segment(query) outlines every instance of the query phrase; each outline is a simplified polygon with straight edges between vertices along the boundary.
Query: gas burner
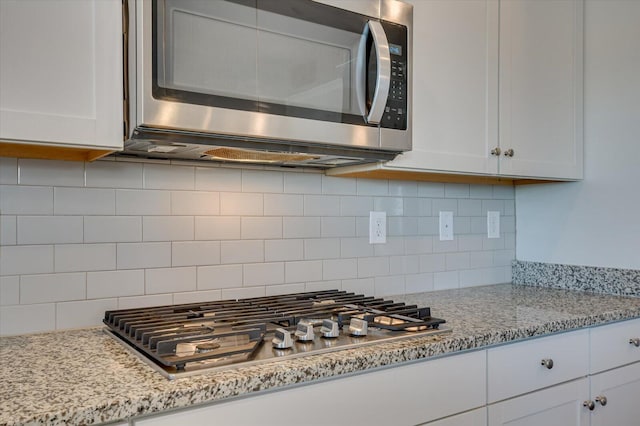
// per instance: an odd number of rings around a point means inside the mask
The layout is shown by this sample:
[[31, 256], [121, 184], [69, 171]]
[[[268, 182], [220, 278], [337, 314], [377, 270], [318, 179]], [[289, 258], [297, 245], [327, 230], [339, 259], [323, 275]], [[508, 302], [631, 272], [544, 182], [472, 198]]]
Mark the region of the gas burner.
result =
[[424, 335], [442, 333], [451, 331], [441, 326], [446, 320], [431, 317], [430, 309], [337, 290], [331, 290], [245, 299], [107, 311], [103, 321], [107, 326], [106, 331], [123, 343], [135, 353], [143, 356], [155, 368], [170, 379], [207, 370], [254, 364], [315, 354]]

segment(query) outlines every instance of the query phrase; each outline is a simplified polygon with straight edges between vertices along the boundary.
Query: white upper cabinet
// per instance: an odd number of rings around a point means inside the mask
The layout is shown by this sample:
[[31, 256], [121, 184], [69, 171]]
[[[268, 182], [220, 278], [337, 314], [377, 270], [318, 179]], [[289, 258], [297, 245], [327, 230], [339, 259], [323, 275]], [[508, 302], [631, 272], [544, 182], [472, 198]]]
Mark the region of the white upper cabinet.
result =
[[386, 165], [392, 169], [427, 169], [448, 172], [461, 171], [486, 174], [498, 173], [498, 161], [488, 154], [497, 143], [498, 69], [498, 15], [499, 5], [497, 0], [411, 0], [414, 6], [413, 53], [413, 126], [412, 130], [413, 150], [401, 155]]
[[[118, 0], [1, 0], [0, 5], [0, 140], [4, 142], [31, 143], [53, 146], [113, 151], [123, 148], [122, 3]], [[7, 143], [0, 145], [5, 154]]]
[[501, 174], [508, 175], [553, 178], [582, 178], [583, 150], [582, 114], [583, 110], [583, 2], [579, 0], [507, 0], [500, 3], [499, 130], [499, 139], [502, 152], [499, 169]]

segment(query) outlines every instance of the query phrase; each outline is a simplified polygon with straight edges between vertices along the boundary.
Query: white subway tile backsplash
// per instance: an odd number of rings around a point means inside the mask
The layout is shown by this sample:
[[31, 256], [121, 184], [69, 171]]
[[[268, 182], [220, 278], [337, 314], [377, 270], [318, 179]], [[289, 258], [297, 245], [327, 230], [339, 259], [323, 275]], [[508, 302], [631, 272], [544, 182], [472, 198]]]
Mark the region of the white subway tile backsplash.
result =
[[0, 277], [0, 305], [14, 305], [19, 304], [20, 290], [19, 286], [20, 276], [8, 276], [6, 277]]
[[340, 216], [368, 216], [369, 212], [373, 210], [373, 198], [364, 196], [344, 196], [340, 198]]
[[137, 269], [150, 268], [171, 267], [171, 242], [147, 242], [145, 243], [117, 243], [117, 269]]
[[[434, 216], [432, 215], [433, 207], [433, 203], [432, 199], [423, 198], [419, 198], [418, 201], [418, 216]], [[439, 215], [434, 215], [437, 216]]]
[[358, 278], [358, 266], [357, 259], [331, 259], [327, 260], [323, 260], [323, 279], [328, 280], [343, 279]]
[[0, 185], [0, 210], [3, 215], [51, 215], [54, 211], [53, 187], [39, 187], [8, 185]]
[[6, 246], [7, 245], [15, 245], [17, 242], [17, 216], [10, 216], [0, 215], [0, 245]]
[[434, 272], [434, 290], [441, 290], [446, 289], [459, 288], [459, 275], [458, 271], [451, 271], [447, 272]]
[[84, 243], [91, 243], [126, 242], [137, 242], [142, 241], [142, 219], [138, 216], [84, 216]]
[[277, 239], [282, 238], [283, 234], [282, 217], [241, 217], [241, 239]]
[[192, 291], [196, 290], [196, 267], [175, 267], [171, 268], [146, 269], [145, 273], [145, 294], [153, 294], [177, 292]]
[[357, 274], [358, 278], [374, 277], [383, 276], [389, 275], [389, 269], [390, 269], [388, 257], [370, 257], [366, 258], [357, 258]]
[[482, 215], [486, 220], [487, 212], [488, 211], [499, 211], [502, 217], [503, 214], [504, 216], [504, 201], [502, 200], [482, 200]]
[[317, 173], [285, 173], [284, 178], [284, 193], [303, 194], [320, 194], [322, 191], [322, 175]]
[[195, 240], [224, 240], [239, 239], [241, 236], [241, 222], [240, 217], [227, 217], [206, 216], [202, 217], [195, 217]]
[[374, 282], [375, 290], [374, 295], [379, 297], [382, 296], [388, 296], [406, 293], [405, 288], [404, 277], [394, 277], [389, 276], [385, 277], [375, 277]]
[[375, 197], [374, 200], [374, 211], [382, 211], [386, 212], [388, 216], [402, 216], [404, 213], [404, 202], [403, 198], [391, 197]]
[[31, 304], [77, 300], [82, 300], [86, 298], [86, 273], [81, 272], [77, 273], [46, 274], [32, 275], [23, 275], [20, 279], [20, 304]]
[[321, 219], [318, 217], [283, 217], [283, 238], [313, 238], [320, 237], [321, 233]]
[[220, 199], [218, 192], [206, 192], [184, 191], [171, 191], [171, 215], [216, 215], [220, 213]]
[[171, 193], [167, 191], [133, 190], [116, 190], [116, 215], [167, 215], [171, 214]]
[[220, 195], [220, 211], [222, 215], [234, 215], [257, 216], [263, 216], [263, 194], [247, 193], [226, 193], [222, 192]]
[[356, 237], [355, 219], [354, 217], [323, 217], [321, 220], [321, 237]]
[[261, 286], [257, 287], [250, 287], [240, 288], [224, 289], [221, 291], [223, 300], [232, 299], [236, 299], [258, 297], [265, 297], [266, 293], [265, 287]]
[[304, 258], [308, 260], [321, 259], [334, 259], [340, 257], [340, 239], [334, 238], [326, 238], [322, 239], [306, 239], [304, 242]]
[[[454, 240], [448, 240], [442, 241], [438, 238], [434, 238], [433, 243], [433, 248], [435, 253], [439, 253], [454, 252], [458, 251], [458, 241], [454, 235]], [[454, 233], [456, 232], [454, 226]]]
[[264, 216], [303, 216], [303, 195], [283, 194], [264, 194]]
[[471, 229], [470, 230], [471, 234], [480, 234], [487, 235], [487, 223], [486, 214], [482, 217], [470, 217], [470, 225]]
[[510, 266], [513, 259], [515, 259], [515, 250], [498, 250], [493, 252], [494, 257], [493, 260], [493, 265], [498, 267], [501, 266]]
[[4, 276], [13, 275], [27, 274], [50, 273], [54, 272], [54, 250], [52, 245], [27, 245], [25, 246], [0, 246], [0, 275]]
[[281, 284], [285, 282], [285, 272], [284, 274], [285, 267], [283, 262], [273, 262], [271, 263], [265, 263], [247, 264], [243, 265], [243, 286], [249, 287], [250, 286], [255, 286], [275, 284]]
[[[405, 217], [415, 217], [420, 216], [420, 199], [416, 198], [404, 198], [403, 205], [403, 211]], [[429, 206], [429, 213], [431, 210], [431, 206]]]
[[493, 264], [493, 252], [487, 251], [477, 251], [469, 253], [469, 268], [473, 269], [491, 267]]
[[473, 269], [469, 270], [463, 270], [459, 272], [460, 287], [465, 287], [476, 286], [486, 284], [485, 279], [485, 274], [483, 269]]
[[510, 200], [515, 198], [515, 190], [514, 186], [510, 185], [511, 186], [503, 185], [493, 185], [493, 199], [501, 199]]
[[440, 183], [424, 182], [418, 182], [418, 196], [420, 197], [437, 198], [441, 198], [445, 196], [444, 184]]
[[389, 184], [387, 180], [364, 179], [356, 179], [356, 192], [358, 195], [383, 196], [389, 195]]
[[220, 264], [220, 241], [182, 241], [182, 242], [172, 242], [172, 257], [171, 255], [172, 266], [185, 266], [208, 265]]
[[462, 252], [477, 251], [482, 250], [482, 245], [483, 235], [463, 235], [458, 237], [458, 250]]
[[420, 255], [408, 255], [406, 256], [391, 256], [389, 259], [389, 274], [393, 275], [416, 274], [420, 272]]
[[456, 216], [453, 220], [453, 227], [456, 235], [462, 235], [469, 234], [471, 229], [470, 222], [471, 217], [464, 217]]
[[284, 189], [284, 178], [282, 172], [257, 170], [256, 170], [242, 170], [242, 192], [278, 193], [282, 193]]
[[304, 195], [304, 216], [340, 216], [340, 197], [329, 196], [325, 195]]
[[419, 270], [421, 273], [428, 272], [446, 271], [446, 255], [442, 254], [428, 254], [426, 255], [421, 255], [419, 258]]
[[156, 295], [138, 296], [122, 297], [117, 299], [118, 309], [124, 309], [139, 308], [157, 306], [169, 305], [173, 304], [173, 294], [158, 294]]
[[9, 184], [13, 185], [18, 183], [18, 171], [17, 164], [18, 162], [16, 158], [0, 157], [0, 185], [5, 184]]
[[485, 237], [484, 239], [483, 237], [483, 250], [501, 250], [505, 249], [505, 239], [503, 238], [489, 239]]
[[87, 272], [87, 299], [98, 299], [118, 297], [143, 295], [145, 288], [145, 270], [131, 270], [113, 271], [91, 272]]
[[203, 266], [197, 268], [197, 286], [198, 290], [207, 290], [237, 287], [243, 286], [243, 269], [242, 265], [220, 265], [218, 266]]
[[374, 278], [366, 278], [362, 279], [358, 279], [342, 280], [342, 290], [358, 294], [371, 295], [375, 295], [375, 283]]
[[47, 331], [54, 329], [56, 324], [56, 308], [54, 303], [48, 304], [23, 305], [5, 306], [0, 306], [0, 335], [4, 336]]
[[387, 223], [388, 235], [391, 236], [414, 236], [418, 234], [418, 217], [388, 217]]
[[304, 240], [300, 239], [284, 239], [280, 240], [265, 240], [264, 244], [265, 256], [265, 262], [284, 261], [289, 261], [302, 260], [304, 257]]
[[104, 270], [111, 270], [116, 269], [116, 244], [109, 243], [107, 244], [59, 244], [55, 245], [55, 272], [93, 271]]
[[194, 218], [191, 216], [149, 216], [143, 218], [143, 241], [169, 241], [194, 240]]
[[21, 185], [71, 186], [84, 186], [84, 163], [73, 161], [57, 161], [33, 159], [20, 159], [18, 163], [18, 180]]
[[515, 223], [515, 217], [513, 216], [501, 216], [500, 219], [500, 230], [501, 234], [504, 233], [514, 233], [516, 232]]
[[430, 236], [406, 236], [405, 239], [405, 254], [427, 254], [433, 252], [433, 238]]
[[504, 240], [504, 249], [508, 249], [515, 250], [516, 248], [516, 242], [515, 233], [505, 233], [501, 236]]
[[405, 290], [407, 294], [414, 293], [432, 291], [434, 286], [433, 279], [433, 273], [423, 273], [421, 274], [417, 274], [409, 275], [405, 276]]
[[438, 217], [419, 217], [417, 221], [418, 225], [418, 235], [438, 235], [439, 229], [439, 221]]
[[374, 256], [385, 256], [400, 255], [405, 254], [405, 244], [404, 238], [398, 237], [387, 237], [387, 244], [378, 244], [374, 245]]
[[173, 293], [173, 304], [183, 304], [190, 303], [207, 302], [221, 300], [221, 290], [211, 290], [207, 291], [201, 291], [178, 293]]
[[55, 215], [115, 215], [115, 190], [111, 189], [81, 188], [72, 188], [56, 187], [54, 190], [54, 211]]
[[445, 262], [447, 270], [455, 270], [468, 269], [470, 264], [470, 257], [469, 253], [449, 253], [445, 255]]
[[78, 243], [83, 242], [83, 216], [20, 216], [17, 220], [17, 243], [21, 245], [36, 244]]
[[340, 241], [340, 253], [341, 257], [346, 258], [371, 257], [374, 253], [374, 246], [370, 244], [368, 238], [342, 238]]
[[248, 240], [244, 241], [221, 241], [221, 263], [225, 264], [236, 263], [255, 263], [264, 261], [264, 242], [261, 240]]
[[290, 283], [316, 281], [322, 280], [323, 276], [322, 271], [322, 261], [318, 260], [312, 261], [286, 262], [285, 267], [285, 282]]
[[477, 199], [458, 199], [458, 214], [461, 216], [482, 216], [482, 201]]
[[147, 189], [180, 190], [191, 190], [195, 188], [195, 168], [190, 166], [162, 165], [145, 163], [143, 166], [143, 187]]
[[432, 216], [439, 217], [439, 212], [444, 211], [448, 211], [453, 212], [453, 215], [456, 216], [458, 215], [458, 199], [432, 199]]
[[389, 195], [393, 196], [412, 197], [417, 197], [418, 193], [418, 183], [413, 181], [409, 181], [389, 180]]
[[285, 294], [305, 292], [305, 283], [297, 283], [295, 284], [273, 285], [268, 286], [265, 288], [266, 292], [265, 296], [272, 296]]
[[481, 199], [488, 199], [492, 198], [493, 191], [493, 187], [490, 185], [470, 185], [470, 198]]
[[445, 198], [468, 198], [470, 195], [470, 186], [467, 184], [445, 183]]
[[356, 188], [357, 188], [356, 179], [348, 179], [342, 178], [323, 175], [322, 178], [322, 194], [343, 195], [354, 195], [357, 193]]
[[195, 172], [195, 190], [215, 191], [240, 192], [242, 188], [242, 172], [240, 169], [222, 168], [196, 167]]
[[[342, 289], [341, 282], [340, 280], [326, 280], [328, 281], [323, 281], [309, 282], [305, 283], [305, 291], [315, 291], [332, 290], [336, 289], [338, 290]], [[371, 294], [373, 293], [368, 293]]]
[[132, 188], [130, 189], [142, 188], [143, 184], [143, 165], [140, 163], [130, 163], [114, 161], [97, 161], [90, 163], [85, 163], [86, 187], [117, 188]]

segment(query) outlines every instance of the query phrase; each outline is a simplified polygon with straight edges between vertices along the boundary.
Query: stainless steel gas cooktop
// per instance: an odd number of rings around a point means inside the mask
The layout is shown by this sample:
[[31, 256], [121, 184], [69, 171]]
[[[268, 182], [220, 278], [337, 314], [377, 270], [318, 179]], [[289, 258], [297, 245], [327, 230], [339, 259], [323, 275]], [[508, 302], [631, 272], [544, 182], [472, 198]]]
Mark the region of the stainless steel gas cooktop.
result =
[[154, 368], [170, 379], [209, 370], [256, 364], [281, 359], [288, 359], [424, 335], [450, 332], [443, 324], [445, 320], [431, 317], [430, 308], [411, 305], [334, 290], [234, 300], [228, 300], [134, 309], [114, 310], [105, 312], [104, 322], [107, 326], [106, 331], [148, 362]]

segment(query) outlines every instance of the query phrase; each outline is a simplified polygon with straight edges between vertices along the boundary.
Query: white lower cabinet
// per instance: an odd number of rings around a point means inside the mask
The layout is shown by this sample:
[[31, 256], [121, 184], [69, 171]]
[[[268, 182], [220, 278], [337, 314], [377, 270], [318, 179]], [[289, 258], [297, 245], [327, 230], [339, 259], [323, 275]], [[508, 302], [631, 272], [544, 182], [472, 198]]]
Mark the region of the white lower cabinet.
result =
[[583, 402], [589, 398], [589, 383], [587, 377], [567, 383], [555, 386], [519, 397], [490, 405], [488, 409], [489, 426], [507, 425], [516, 426], [589, 426], [589, 411], [583, 407]]
[[147, 426], [186, 424], [191, 426], [202, 425], [278, 425], [374, 425], [389, 426], [415, 425], [482, 407], [486, 404], [486, 351], [477, 351], [456, 356], [415, 363], [364, 374], [347, 377], [279, 391], [270, 392], [246, 398], [240, 398], [226, 402], [162, 415], [134, 420], [134, 425]]
[[487, 426], [487, 408], [481, 408], [475, 410], [432, 422], [422, 424], [421, 426]]
[[591, 377], [591, 387], [590, 400], [593, 404], [594, 409], [591, 413], [591, 426], [640, 426], [640, 414], [637, 407], [640, 402], [640, 362], [627, 366], [597, 374]]

